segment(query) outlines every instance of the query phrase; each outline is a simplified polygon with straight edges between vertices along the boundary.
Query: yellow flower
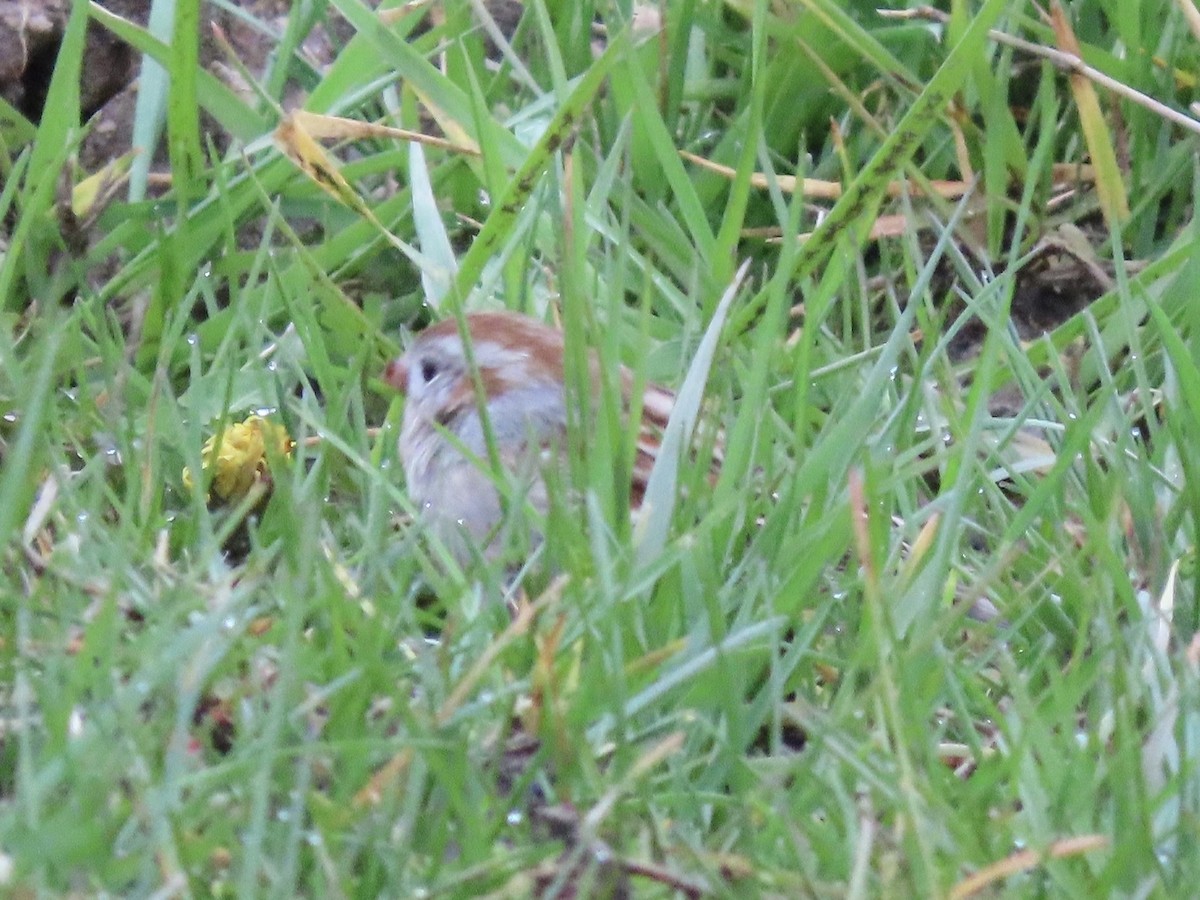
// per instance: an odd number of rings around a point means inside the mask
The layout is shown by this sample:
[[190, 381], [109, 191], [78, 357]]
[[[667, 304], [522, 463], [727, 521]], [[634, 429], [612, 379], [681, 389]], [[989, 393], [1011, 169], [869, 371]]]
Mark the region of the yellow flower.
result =
[[[230, 425], [222, 433], [209, 438], [201, 450], [202, 468], [206, 473], [213, 469], [211, 489], [222, 501], [235, 502], [243, 498], [256, 483], [271, 481], [267, 447], [272, 446], [279, 457], [290, 457], [294, 442], [281, 424], [253, 415], [242, 422]], [[186, 488], [192, 488], [193, 480], [190, 470], [185, 467], [181, 477]]]

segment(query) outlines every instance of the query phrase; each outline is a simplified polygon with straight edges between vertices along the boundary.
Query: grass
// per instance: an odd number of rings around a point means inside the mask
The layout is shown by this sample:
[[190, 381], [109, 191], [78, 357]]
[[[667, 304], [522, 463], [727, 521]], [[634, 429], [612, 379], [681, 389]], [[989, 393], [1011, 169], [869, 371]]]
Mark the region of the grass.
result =
[[[0, 879], [14, 896], [568, 896], [753, 896], [1184, 895], [1196, 882], [1200, 699], [1196, 546], [1200, 433], [1195, 136], [1154, 109], [1091, 87], [988, 33], [988, 28], [1052, 49], [1059, 39], [1030, 3], [955, 4], [947, 21], [881, 18], [868, 3], [662, 3], [662, 33], [631, 30], [624, 5], [531, 1], [510, 41], [488, 48], [483, 7], [451, 2], [432, 24], [413, 11], [380, 16], [356, 0], [296, 4], [275, 56], [253, 91], [236, 94], [196, 65], [196, 0], [156, 1], [155, 35], [77, 2], [40, 123], [1, 106], [0, 407]], [[669, 512], [629, 526], [619, 475], [632, 447], [612, 412], [572, 440], [579, 505], [551, 509], [544, 559], [516, 619], [494, 601], [502, 572], [448, 573], [414, 528], [395, 446], [401, 403], [378, 378], [407, 331], [459, 308], [514, 307], [566, 323], [569, 344], [695, 396], [726, 432], [725, 466], [713, 487], [692, 460], [663, 468]], [[67, 210], [78, 121], [78, 50], [89, 18], [154, 59], [135, 134], [166, 121], [172, 189], [156, 195], [140, 162], [112, 200]], [[1076, 2], [1068, 11], [1086, 63], [1153, 102], [1186, 110], [1200, 53], [1177, 4]], [[181, 473], [201, 471], [204, 441], [257, 412], [283, 424], [297, 442], [290, 461], [270, 455], [271, 486], [237, 503], [209, 502]], [[1105, 295], [1043, 336], [1022, 339], [1014, 326], [1049, 238], [1079, 271], [1105, 270]], [[308, 112], [443, 135], [456, 149], [296, 117], [301, 132], [328, 124], [342, 140], [274, 139], [287, 86], [304, 86]], [[298, 52], [310, 30], [340, 14], [356, 32], [326, 68]], [[1097, 159], [1102, 189], [1065, 190], [1053, 167]], [[837, 199], [805, 198], [791, 176], [843, 183]], [[743, 260], [750, 265], [719, 332], [709, 327]], [[926, 184], [972, 181], [966, 196], [929, 197]], [[197, 127], [200, 108], [229, 130], [229, 144]], [[904, 217], [895, 237], [870, 234], [883, 215]], [[988, 402], [1003, 388], [1018, 399], [1002, 413]], [[724, 173], [687, 163], [680, 149], [717, 163]], [[955, 350], [976, 327], [975, 353]]]

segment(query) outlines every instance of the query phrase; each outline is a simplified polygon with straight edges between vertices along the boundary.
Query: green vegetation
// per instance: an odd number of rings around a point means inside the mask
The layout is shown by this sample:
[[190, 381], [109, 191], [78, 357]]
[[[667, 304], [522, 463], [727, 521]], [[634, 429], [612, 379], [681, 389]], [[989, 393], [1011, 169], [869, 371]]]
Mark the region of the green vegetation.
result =
[[[668, 1], [633, 18], [628, 4], [531, 0], [507, 41], [481, 3], [452, 1], [380, 15], [358, 0], [294, 2], [288, 24], [258, 23], [277, 45], [268, 68], [236, 92], [198, 65], [199, 0], [175, 0], [169, 43], [86, 2], [76, 2], [39, 122], [0, 105], [0, 539], [0, 880], [13, 896], [570, 896], [941, 896], [958, 894], [1186, 896], [1200, 880], [1200, 574], [1194, 557], [1200, 496], [1200, 237], [1196, 227], [1196, 129], [1166, 117], [1194, 99], [1200, 47], [1177, 3], [1073, 1], [1066, 10], [1086, 63], [1115, 83], [1067, 73], [1036, 50], [1071, 47], [1030, 3], [953, 2], [947, 19], [883, 17], [864, 0]], [[506, 573], [452, 574], [437, 566], [411, 520], [395, 443], [402, 402], [379, 378], [409, 330], [454, 310], [502, 306], [565, 322], [570, 342], [673, 388], [700, 386], [688, 369], [742, 261], [750, 260], [708, 371], [705, 411], [725, 428], [724, 469], [710, 489], [700, 462], [667, 460], [684, 486], [670, 514], [632, 525], [614, 464], [632, 449], [614, 416], [580, 440], [571, 474], [582, 505], [552, 509], [544, 570], [531, 572], [516, 619], [495, 599]], [[134, 134], [165, 124], [163, 164], [124, 159], [116, 191], [76, 167], [81, 49], [89, 19], [163, 64], [144, 73]], [[241, 500], [205, 502], [204, 442], [255, 413], [283, 424], [297, 443], [289, 459], [268, 448], [259, 485]], [[426, 145], [313, 117], [285, 118], [280, 106], [301, 87], [307, 112], [443, 137]], [[341, 17], [355, 33], [323, 66], [304, 42]], [[792, 177], [842, 183], [840, 198], [802, 193]]]

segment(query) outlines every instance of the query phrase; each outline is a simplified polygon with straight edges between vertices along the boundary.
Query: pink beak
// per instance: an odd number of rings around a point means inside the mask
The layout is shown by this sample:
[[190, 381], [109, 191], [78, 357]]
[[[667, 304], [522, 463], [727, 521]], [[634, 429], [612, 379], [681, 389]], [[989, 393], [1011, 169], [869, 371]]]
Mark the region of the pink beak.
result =
[[399, 357], [389, 362], [384, 371], [383, 377], [385, 381], [402, 393], [407, 393], [407, 385], [408, 377], [407, 366], [403, 357]]

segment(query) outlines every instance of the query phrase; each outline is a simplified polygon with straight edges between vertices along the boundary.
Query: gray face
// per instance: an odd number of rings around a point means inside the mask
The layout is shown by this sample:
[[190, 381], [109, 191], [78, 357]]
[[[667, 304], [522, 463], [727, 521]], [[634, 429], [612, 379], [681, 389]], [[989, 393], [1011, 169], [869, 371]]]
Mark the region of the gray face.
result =
[[[527, 349], [515, 349], [476, 333], [471, 351], [488, 401], [489, 425], [502, 455], [513, 453], [526, 446], [540, 446], [565, 432], [566, 416], [564, 392], [558, 371], [541, 365]], [[476, 386], [469, 371], [458, 334], [423, 335], [406, 355], [408, 404], [405, 413], [405, 426], [415, 428], [417, 422], [436, 423], [455, 435], [469, 451], [482, 457], [487, 449], [477, 403]]]
[[[476, 391], [457, 332], [426, 332], [421, 335], [402, 360], [407, 397], [400, 443], [410, 495], [439, 536], [464, 563], [469, 556], [463, 542], [467, 536], [488, 553], [497, 547], [493, 533], [502, 516], [502, 507], [488, 464], [488, 448], [477, 404]], [[508, 346], [473, 329], [472, 353], [484, 388], [489, 394], [488, 420], [504, 470], [517, 479], [518, 491], [537, 509], [545, 509], [545, 491], [539, 474], [542, 450], [562, 439], [566, 424], [565, 398], [559, 370], [539, 364], [533, 352]]]
[[461, 386], [469, 383], [461, 346], [456, 338], [445, 337], [427, 341], [418, 341], [406, 356], [408, 403], [405, 410], [405, 422], [412, 416], [449, 426], [449, 411], [457, 411], [456, 394], [461, 391]]

